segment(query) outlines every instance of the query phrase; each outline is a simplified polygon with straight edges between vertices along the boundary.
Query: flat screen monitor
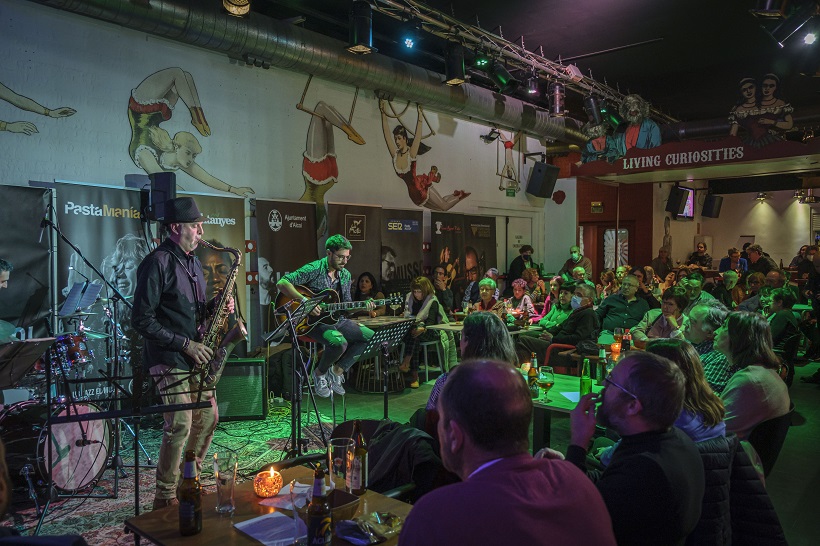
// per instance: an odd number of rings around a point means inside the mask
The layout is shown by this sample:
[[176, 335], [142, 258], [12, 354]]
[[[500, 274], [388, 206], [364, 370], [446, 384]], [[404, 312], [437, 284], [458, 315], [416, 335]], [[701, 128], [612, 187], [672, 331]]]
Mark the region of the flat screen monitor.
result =
[[694, 189], [682, 186], [678, 186], [680, 190], [684, 190], [687, 192], [686, 199], [686, 204], [683, 213], [676, 216], [676, 219], [683, 220], [694, 220], [695, 193]]

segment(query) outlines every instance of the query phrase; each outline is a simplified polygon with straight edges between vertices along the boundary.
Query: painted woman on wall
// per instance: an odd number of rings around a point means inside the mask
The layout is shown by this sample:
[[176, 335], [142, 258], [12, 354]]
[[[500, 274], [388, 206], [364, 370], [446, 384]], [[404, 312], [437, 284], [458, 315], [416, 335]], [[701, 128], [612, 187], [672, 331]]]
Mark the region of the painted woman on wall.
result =
[[211, 132], [202, 108], [192, 75], [176, 67], [161, 70], [147, 77], [133, 90], [129, 101], [128, 116], [132, 132], [128, 151], [136, 166], [149, 174], [180, 170], [211, 188], [244, 196], [255, 193], [251, 187], [234, 187], [208, 173], [194, 159], [203, 151], [197, 138], [190, 132], [182, 131], [175, 134], [173, 138], [159, 124], [170, 119], [179, 99], [188, 107], [191, 117], [191, 123], [202, 136], [209, 136]]
[[730, 136], [737, 136], [740, 128], [744, 129], [745, 133], [743, 140], [744, 144], [754, 148], [761, 148], [771, 143], [784, 140], [782, 132], [792, 128], [793, 124], [792, 116], [793, 108], [777, 96], [777, 89], [780, 80], [775, 74], [768, 74], [763, 77], [759, 93], [757, 84], [753, 78], [745, 78], [740, 81], [740, 99], [729, 115], [729, 119], [731, 123]]
[[430, 172], [426, 174], [417, 174], [417, 155], [426, 153], [430, 148], [422, 143], [420, 135], [422, 130], [423, 110], [421, 105], [417, 105], [417, 119], [414, 139], [409, 137], [407, 129], [401, 124], [397, 126], [391, 131], [388, 124], [387, 101], [381, 98], [379, 104], [382, 120], [384, 138], [393, 163], [394, 170], [397, 176], [406, 184], [409, 196], [414, 204], [436, 211], [447, 211], [471, 193], [456, 189], [451, 195], [441, 196], [431, 184], [440, 182], [441, 176], [436, 166], [431, 167]]
[[[10, 103], [20, 109], [43, 115], [52, 118], [58, 118], [67, 117], [73, 115], [77, 111], [69, 107], [59, 107], [55, 109], [49, 109], [43, 106], [31, 99], [15, 92], [0, 82], [0, 99]], [[13, 133], [21, 133], [28, 136], [39, 132], [36, 126], [32, 123], [25, 121], [21, 121], [7, 122], [0, 119], [0, 132], [5, 131]]]

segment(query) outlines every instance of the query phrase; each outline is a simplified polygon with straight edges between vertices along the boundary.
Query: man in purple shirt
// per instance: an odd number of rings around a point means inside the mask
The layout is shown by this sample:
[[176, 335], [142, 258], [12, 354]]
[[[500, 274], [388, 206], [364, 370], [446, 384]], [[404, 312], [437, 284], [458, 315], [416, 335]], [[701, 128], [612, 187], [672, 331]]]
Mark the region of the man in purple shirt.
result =
[[522, 376], [510, 363], [476, 360], [463, 363], [450, 373], [438, 402], [440, 418], [437, 429], [444, 467], [460, 476], [462, 482], [437, 489], [425, 495], [414, 505], [401, 532], [399, 544], [403, 546], [423, 545], [428, 546], [461, 544], [480, 545], [516, 544], [615, 545], [610, 517], [596, 488], [573, 464], [563, 461], [535, 458], [528, 453], [528, 431], [532, 409], [532, 398]]

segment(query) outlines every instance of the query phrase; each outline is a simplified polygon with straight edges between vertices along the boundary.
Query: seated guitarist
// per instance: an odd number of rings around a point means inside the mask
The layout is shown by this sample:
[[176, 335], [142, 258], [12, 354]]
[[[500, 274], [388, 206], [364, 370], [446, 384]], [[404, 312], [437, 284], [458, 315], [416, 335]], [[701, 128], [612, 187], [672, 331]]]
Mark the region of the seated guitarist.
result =
[[[332, 391], [341, 395], [346, 393], [342, 385], [345, 373], [353, 364], [357, 356], [363, 351], [373, 334], [372, 330], [343, 317], [336, 325], [317, 323], [305, 337], [324, 346], [324, 351], [317, 366], [312, 371], [316, 394], [321, 397], [329, 397]], [[298, 291], [295, 285], [302, 285], [317, 294], [324, 290], [331, 289], [337, 292], [341, 302], [351, 302], [351, 274], [345, 268], [350, 256], [352, 245], [344, 236], [338, 234], [328, 238], [326, 245], [326, 257], [307, 264], [297, 270], [282, 277], [277, 284], [279, 291], [287, 297], [297, 300], [309, 299]], [[322, 314], [318, 307], [311, 312], [315, 317]], [[369, 309], [374, 308], [371, 303]]]

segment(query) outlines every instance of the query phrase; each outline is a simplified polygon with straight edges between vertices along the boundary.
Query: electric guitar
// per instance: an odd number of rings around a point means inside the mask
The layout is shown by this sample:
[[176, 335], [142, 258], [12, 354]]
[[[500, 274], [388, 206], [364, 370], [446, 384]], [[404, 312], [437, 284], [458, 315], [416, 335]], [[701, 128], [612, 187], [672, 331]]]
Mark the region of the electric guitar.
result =
[[[299, 285], [293, 287], [302, 295], [309, 298], [324, 296], [324, 301], [318, 305], [322, 315], [316, 316], [309, 313], [296, 327], [296, 335], [306, 335], [319, 324], [335, 325], [342, 317], [340, 312], [358, 309], [366, 309], [371, 302], [377, 307], [394, 303], [404, 303], [403, 298], [399, 295], [387, 298], [362, 301], [340, 302], [340, 298], [336, 290], [326, 289], [315, 295], [309, 288]], [[279, 292], [274, 304], [275, 312], [286, 306], [291, 312], [299, 307], [301, 301]], [[274, 326], [277, 327], [288, 318], [286, 314], [274, 312]]]

